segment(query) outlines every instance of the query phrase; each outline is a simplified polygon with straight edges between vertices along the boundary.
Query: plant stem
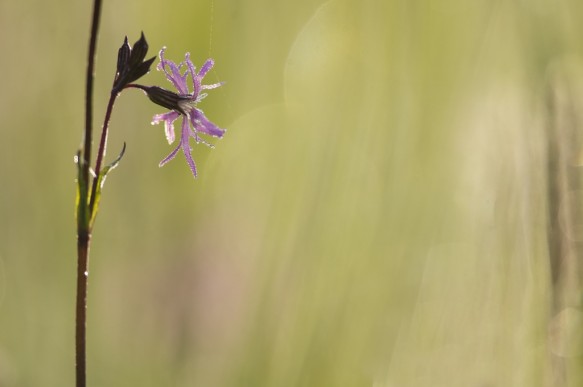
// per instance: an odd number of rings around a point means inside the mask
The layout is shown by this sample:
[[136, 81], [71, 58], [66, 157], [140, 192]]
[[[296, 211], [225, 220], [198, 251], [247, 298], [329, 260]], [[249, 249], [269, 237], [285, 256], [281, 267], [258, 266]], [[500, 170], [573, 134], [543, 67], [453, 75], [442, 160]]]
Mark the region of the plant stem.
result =
[[97, 42], [102, 0], [94, 0], [92, 15], [92, 23], [91, 27], [89, 47], [87, 63], [86, 82], [85, 111], [85, 130], [84, 147], [83, 152], [85, 181], [89, 181], [89, 169], [91, 158], [92, 134], [93, 106], [93, 83]]
[[93, 181], [91, 192], [89, 208], [89, 213], [92, 214], [94, 210], [95, 201], [98, 181], [97, 176], [99, 176], [106, 151], [107, 144], [108, 130], [109, 123], [111, 116], [114, 104], [119, 92], [111, 91], [110, 98], [107, 107], [103, 125], [102, 130], [100, 142], [97, 154], [97, 158], [96, 162], [95, 173], [96, 177]]
[[[87, 296], [88, 263], [91, 232], [89, 221], [79, 221], [79, 213], [85, 213], [83, 219], [88, 220], [88, 194], [88, 190], [81, 190], [78, 205], [83, 207], [78, 211], [77, 242], [78, 263], [77, 277], [75, 346], [76, 360], [76, 387], [86, 387], [86, 318]], [[92, 19], [87, 64], [86, 83], [84, 144], [80, 164], [82, 179], [87, 185], [89, 180], [89, 171], [91, 160], [93, 105], [93, 83], [98, 32], [102, 1], [94, 0], [92, 14]]]
[[76, 320], [76, 387], [86, 387], [86, 312], [88, 269], [89, 247], [91, 236], [90, 232], [78, 232], [78, 239], [77, 243], [78, 253], [77, 282]]

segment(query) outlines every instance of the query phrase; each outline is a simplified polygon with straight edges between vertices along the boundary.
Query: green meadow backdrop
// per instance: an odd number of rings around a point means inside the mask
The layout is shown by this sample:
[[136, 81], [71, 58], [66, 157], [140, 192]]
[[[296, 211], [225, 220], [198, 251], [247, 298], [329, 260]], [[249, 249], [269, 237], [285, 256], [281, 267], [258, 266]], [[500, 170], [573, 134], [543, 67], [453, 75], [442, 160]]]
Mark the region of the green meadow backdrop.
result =
[[[122, 93], [113, 112], [108, 158], [113, 159], [125, 141], [128, 147], [120, 166], [107, 179], [93, 238], [90, 263], [88, 325], [88, 381], [90, 386], [319, 387], [579, 386], [583, 384], [583, 318], [580, 281], [583, 232], [581, 126], [583, 122], [583, 3], [578, 0], [418, 0], [296, 0], [104, 1], [96, 70], [95, 127], [99, 130], [115, 70], [117, 50], [126, 34], [133, 43], [144, 30], [153, 56], [165, 45], [167, 58], [180, 62], [187, 51], [199, 67], [209, 56], [216, 60], [206, 82], [227, 81], [199, 104], [210, 119], [229, 132], [211, 148], [192, 146], [200, 177], [194, 181], [182, 155], [161, 169], [156, 165], [170, 150], [161, 127], [149, 124], [153, 115], [164, 111], [135, 89]], [[76, 169], [72, 159], [82, 139], [84, 82], [91, 3], [67, 0], [57, 2], [1, 0], [0, 11], [0, 387], [72, 386], [74, 382], [74, 317], [76, 254], [74, 209]], [[154, 70], [141, 83], [170, 87], [163, 75]]]

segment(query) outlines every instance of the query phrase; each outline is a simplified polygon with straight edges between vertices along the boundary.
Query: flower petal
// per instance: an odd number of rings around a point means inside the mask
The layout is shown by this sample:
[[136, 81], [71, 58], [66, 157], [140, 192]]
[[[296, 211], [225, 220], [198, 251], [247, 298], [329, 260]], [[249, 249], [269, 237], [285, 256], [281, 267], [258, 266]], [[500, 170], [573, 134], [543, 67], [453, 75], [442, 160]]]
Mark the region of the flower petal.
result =
[[224, 82], [220, 82], [218, 83], [207, 85], [202, 85], [202, 89], [214, 89], [219, 87], [226, 83]]
[[205, 133], [212, 136], [221, 138], [227, 130], [222, 129], [207, 119], [203, 112], [200, 109], [194, 108], [190, 115], [190, 120], [195, 130]]
[[[199, 72], [192, 77], [193, 81], [193, 91], [192, 95], [193, 99], [198, 100], [199, 94], [201, 90], [205, 88], [202, 84], [202, 80], [208, 71], [213, 67], [214, 63], [213, 59], [208, 59], [205, 63], [200, 69]], [[194, 73], [194, 68], [191, 72]]]
[[185, 56], [185, 62], [187, 66], [188, 70], [187, 70], [191, 77], [193, 81], [193, 94], [197, 94], [196, 89], [195, 81], [196, 75], [195, 67], [190, 58], [190, 53], [186, 53]]
[[202, 79], [214, 65], [214, 60], [212, 59], [207, 59], [207, 60], [204, 64], [200, 69], [198, 73], [198, 76]]
[[187, 117], [183, 117], [182, 125], [181, 140], [181, 147], [182, 149], [190, 169], [196, 179], [197, 173], [196, 166], [192, 157], [191, 153], [191, 149], [189, 144], [190, 136], [190, 129], [189, 122]]
[[[164, 72], [167, 78], [176, 88], [181, 94], [189, 94], [188, 89], [186, 83], [187, 74], [181, 75], [179, 67], [173, 61], [164, 59], [164, 53], [166, 48], [164, 46], [159, 53], [160, 62], [157, 66], [157, 69]], [[166, 65], [169, 69], [168, 71]]]
[[172, 120], [173, 121], [181, 114], [175, 111], [170, 111], [166, 113], [158, 114], [154, 115], [152, 119], [152, 124], [157, 124], [161, 122], [162, 121]]
[[214, 149], [215, 146], [212, 144], [206, 141], [201, 137], [197, 134], [199, 133], [192, 129], [191, 130], [190, 136], [194, 138], [197, 144], [200, 143], [201, 143], [207, 146], [212, 149]]
[[165, 165], [166, 163], [170, 161], [174, 158], [181, 147], [180, 143], [174, 150], [159, 163], [159, 167], [161, 167]]
[[193, 174], [193, 175], [196, 179], [197, 175], [197, 171], [195, 163], [192, 157], [189, 149], [182, 147], [186, 159], [190, 169]]
[[174, 142], [175, 138], [174, 128], [173, 123], [181, 114], [175, 111], [171, 111], [163, 114], [158, 114], [153, 117], [152, 124], [157, 124], [162, 121], [164, 121], [165, 127], [165, 133], [168, 143], [170, 144]]

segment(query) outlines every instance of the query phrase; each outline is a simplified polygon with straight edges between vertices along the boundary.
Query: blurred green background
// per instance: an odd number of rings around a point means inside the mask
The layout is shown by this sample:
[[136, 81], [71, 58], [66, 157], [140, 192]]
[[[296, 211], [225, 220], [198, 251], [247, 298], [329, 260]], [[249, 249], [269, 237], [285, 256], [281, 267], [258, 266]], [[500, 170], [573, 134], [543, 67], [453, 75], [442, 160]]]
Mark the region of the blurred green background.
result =
[[[582, 241], [579, 130], [583, 109], [583, 3], [577, 0], [464, 1], [361, 0], [235, 1], [213, 0], [156, 2], [132, 0], [104, 2], [96, 70], [95, 127], [100, 127], [115, 68], [117, 50], [126, 34], [133, 43], [144, 30], [153, 56], [165, 45], [167, 58], [180, 61], [188, 50], [199, 67], [210, 56], [216, 63], [206, 82], [227, 81], [199, 105], [212, 121], [229, 130], [213, 149], [193, 146], [200, 177], [194, 181], [181, 155], [162, 169], [156, 165], [173, 148], [166, 143], [162, 126], [150, 126], [152, 115], [163, 111], [134, 90], [122, 93], [112, 117], [108, 159], [114, 158], [125, 140], [129, 147], [119, 168], [108, 178], [93, 238], [89, 276], [88, 366], [89, 386], [314, 386], [318, 387], [487, 386], [581, 386], [581, 377], [580, 245]], [[2, 77], [0, 96], [0, 386], [71, 386], [74, 380], [74, 316], [76, 253], [74, 210], [76, 172], [72, 159], [82, 139], [84, 78], [91, 5], [89, 1], [27, 2], [0, 1], [0, 42]], [[153, 70], [141, 83], [168, 86], [162, 75]]]

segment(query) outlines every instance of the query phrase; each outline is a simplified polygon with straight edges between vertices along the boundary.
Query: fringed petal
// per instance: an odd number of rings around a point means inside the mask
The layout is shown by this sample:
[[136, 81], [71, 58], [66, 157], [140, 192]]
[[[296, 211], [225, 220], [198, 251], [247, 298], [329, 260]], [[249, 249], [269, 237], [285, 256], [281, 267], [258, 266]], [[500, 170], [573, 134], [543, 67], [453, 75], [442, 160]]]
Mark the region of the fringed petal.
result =
[[225, 134], [226, 130], [219, 127], [207, 119], [203, 112], [195, 107], [191, 113], [190, 120], [195, 130], [212, 136], [221, 138]]
[[202, 85], [202, 89], [214, 89], [219, 87], [226, 83], [224, 82], [220, 82], [218, 83], [207, 85]]
[[187, 161], [187, 163], [192, 173], [195, 178], [197, 177], [197, 172], [196, 165], [193, 159], [189, 149], [183, 147], [183, 152]]
[[164, 121], [165, 127], [165, 133], [167, 140], [169, 144], [173, 143], [175, 139], [174, 127], [173, 123], [181, 114], [175, 111], [170, 111], [170, 112], [153, 116], [152, 124], [157, 124], [162, 121]]
[[207, 60], [204, 64], [200, 69], [198, 73], [198, 76], [202, 79], [214, 65], [214, 60], [210, 59], [207, 59]]
[[176, 155], [179, 150], [180, 150], [181, 146], [180, 143], [174, 150], [159, 163], [159, 167], [160, 167], [164, 166], [167, 162], [171, 161]]
[[193, 84], [193, 91], [192, 95], [197, 95], [196, 76], [196, 68], [192, 62], [190, 58], [190, 53], [186, 53], [185, 56], [185, 62], [187, 66], [188, 70], [187, 70], [191, 77]]
[[[173, 61], [164, 59], [164, 53], [166, 48], [164, 46], [159, 53], [160, 62], [157, 66], [157, 70], [165, 72], [166, 77], [176, 88], [180, 94], [189, 94], [188, 89], [186, 84], [187, 72], [183, 76], [180, 72], [180, 68]], [[166, 68], [168, 66], [169, 70]]]
[[191, 149], [189, 144], [190, 136], [190, 128], [188, 118], [184, 117], [182, 122], [181, 141], [181, 147], [182, 149], [190, 169], [196, 179], [197, 173], [196, 166], [192, 157], [191, 153]]

